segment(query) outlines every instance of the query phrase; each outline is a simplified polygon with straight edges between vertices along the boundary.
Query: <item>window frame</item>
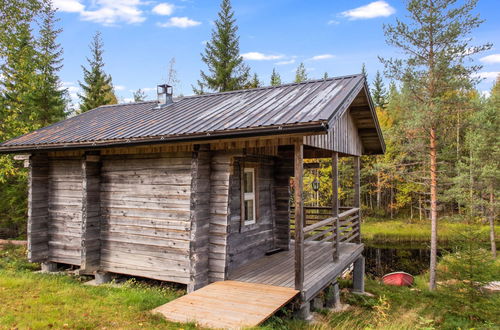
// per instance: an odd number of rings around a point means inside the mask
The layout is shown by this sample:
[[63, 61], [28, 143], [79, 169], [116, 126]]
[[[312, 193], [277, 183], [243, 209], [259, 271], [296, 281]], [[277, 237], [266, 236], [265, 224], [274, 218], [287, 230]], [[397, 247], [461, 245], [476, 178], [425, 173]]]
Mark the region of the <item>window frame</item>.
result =
[[[259, 213], [259, 197], [258, 168], [258, 164], [254, 163], [250, 163], [240, 162], [240, 189], [241, 197], [240, 201], [241, 217], [241, 222], [242, 228], [246, 227], [247, 228], [254, 226], [258, 223]], [[249, 173], [247, 172], [253, 173], [253, 193], [244, 193], [245, 183], [245, 173]], [[253, 220], [245, 220], [245, 212], [246, 214], [245, 202], [248, 200], [253, 200]]]

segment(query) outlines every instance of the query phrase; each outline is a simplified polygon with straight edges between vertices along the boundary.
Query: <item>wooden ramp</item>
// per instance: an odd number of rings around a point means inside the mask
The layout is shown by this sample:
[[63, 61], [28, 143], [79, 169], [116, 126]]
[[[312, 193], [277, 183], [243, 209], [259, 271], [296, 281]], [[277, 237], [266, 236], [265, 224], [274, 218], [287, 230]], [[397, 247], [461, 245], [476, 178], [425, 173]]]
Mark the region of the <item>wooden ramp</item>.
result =
[[198, 290], [172, 301], [153, 310], [154, 313], [161, 313], [167, 320], [175, 322], [194, 322], [201, 326], [212, 328], [236, 329], [256, 326], [260, 324], [293, 299], [300, 292], [291, 288], [282, 287], [253, 283], [248, 283], [236, 281], [222, 281], [210, 284]]

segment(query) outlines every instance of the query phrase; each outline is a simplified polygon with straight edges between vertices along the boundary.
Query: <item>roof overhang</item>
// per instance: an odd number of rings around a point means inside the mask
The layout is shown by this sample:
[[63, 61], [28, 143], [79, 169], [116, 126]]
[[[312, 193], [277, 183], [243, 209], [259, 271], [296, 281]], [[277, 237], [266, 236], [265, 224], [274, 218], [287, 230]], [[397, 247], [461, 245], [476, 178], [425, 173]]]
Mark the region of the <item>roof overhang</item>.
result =
[[118, 147], [143, 145], [155, 143], [155, 144], [189, 142], [194, 143], [205, 143], [211, 140], [229, 139], [236, 138], [253, 138], [261, 136], [271, 136], [290, 135], [317, 134], [326, 133], [328, 129], [328, 120], [320, 120], [320, 121], [282, 125], [278, 126], [274, 125], [251, 128], [244, 128], [233, 130], [217, 131], [183, 135], [146, 137], [122, 139], [94, 141], [88, 141], [67, 143], [28, 145], [0, 146], [0, 154], [20, 153], [46, 151], [53, 151], [83, 149], [94, 149]]

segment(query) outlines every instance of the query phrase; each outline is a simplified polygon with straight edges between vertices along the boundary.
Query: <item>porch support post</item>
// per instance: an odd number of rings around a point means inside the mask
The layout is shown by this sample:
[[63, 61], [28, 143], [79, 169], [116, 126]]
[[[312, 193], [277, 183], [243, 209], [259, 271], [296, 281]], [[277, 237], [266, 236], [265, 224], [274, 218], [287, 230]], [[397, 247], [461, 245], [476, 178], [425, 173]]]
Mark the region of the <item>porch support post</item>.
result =
[[358, 224], [357, 228], [358, 234], [356, 241], [357, 243], [361, 243], [361, 213], [360, 192], [360, 157], [355, 155], [354, 160], [354, 207], [355, 207], [359, 209], [358, 214]]
[[334, 228], [334, 241], [332, 242], [333, 246], [333, 258], [336, 262], [339, 258], [340, 233], [340, 221], [338, 217], [339, 212], [338, 189], [338, 153], [333, 151], [332, 158], [332, 215], [335, 219]]
[[363, 256], [361, 256], [354, 262], [353, 277], [353, 292], [358, 293], [364, 293], [364, 280], [365, 264], [365, 260]]
[[300, 140], [295, 143], [294, 150], [294, 188], [295, 210], [295, 289], [301, 292], [303, 291], [304, 275], [304, 265], [303, 226], [303, 141]]

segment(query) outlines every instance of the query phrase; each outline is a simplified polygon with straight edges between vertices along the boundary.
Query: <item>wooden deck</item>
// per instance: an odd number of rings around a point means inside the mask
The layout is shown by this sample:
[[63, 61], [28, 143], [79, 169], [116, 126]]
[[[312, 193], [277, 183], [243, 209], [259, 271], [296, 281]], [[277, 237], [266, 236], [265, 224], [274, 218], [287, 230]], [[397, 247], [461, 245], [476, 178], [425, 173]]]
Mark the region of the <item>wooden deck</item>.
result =
[[181, 323], [194, 322], [198, 325], [211, 328], [235, 329], [258, 326], [295, 297], [299, 293], [294, 289], [268, 285], [233, 281], [222, 281], [213, 283], [161, 306], [153, 310], [153, 313], [160, 313], [168, 320]]
[[[305, 242], [305, 269], [303, 297], [307, 301], [314, 297], [317, 293], [333, 282], [344, 270], [360, 256], [363, 250], [363, 244], [345, 243], [340, 244], [339, 258], [337, 262], [333, 262], [332, 249], [332, 243], [328, 242], [312, 242]], [[257, 283], [290, 288], [294, 288], [295, 271], [294, 264], [294, 249], [277, 253], [273, 255], [263, 257], [248, 263], [241, 267], [236, 269], [229, 274], [229, 279], [242, 282]], [[291, 245], [293, 248], [293, 241]]]

